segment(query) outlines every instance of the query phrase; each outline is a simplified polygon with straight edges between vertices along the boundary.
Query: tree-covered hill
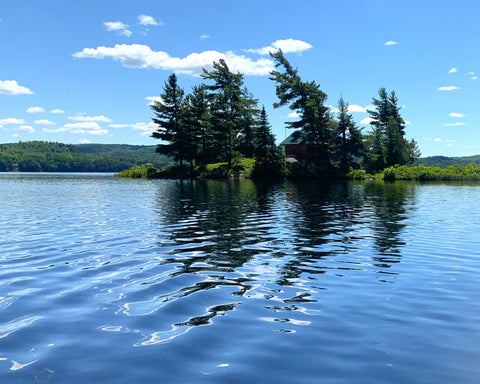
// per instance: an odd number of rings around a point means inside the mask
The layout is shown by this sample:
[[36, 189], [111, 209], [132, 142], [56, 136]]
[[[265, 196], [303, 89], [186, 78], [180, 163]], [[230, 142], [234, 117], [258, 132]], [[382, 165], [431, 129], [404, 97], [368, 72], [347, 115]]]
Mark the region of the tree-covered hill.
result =
[[138, 164], [150, 163], [159, 168], [171, 164], [171, 159], [155, 152], [155, 146], [142, 146], [111, 144], [81, 144], [77, 145], [38, 141], [7, 144], [0, 144], [0, 172], [16, 170], [27, 172], [118, 172]]
[[475, 156], [454, 157], [438, 156], [434, 156], [419, 158], [415, 163], [415, 165], [423, 165], [431, 167], [436, 167], [445, 168], [452, 165], [468, 165], [469, 163], [473, 163], [480, 164], [480, 155], [473, 155]]

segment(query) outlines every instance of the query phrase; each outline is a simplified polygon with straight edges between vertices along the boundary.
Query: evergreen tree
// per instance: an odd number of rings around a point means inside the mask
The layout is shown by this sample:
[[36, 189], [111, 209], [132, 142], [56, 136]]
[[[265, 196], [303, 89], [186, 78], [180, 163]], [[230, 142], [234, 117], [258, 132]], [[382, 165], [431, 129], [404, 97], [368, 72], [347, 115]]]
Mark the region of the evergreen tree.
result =
[[194, 86], [191, 94], [187, 95], [185, 106], [185, 121], [190, 137], [191, 143], [189, 152], [192, 159], [199, 165], [204, 165], [208, 163], [209, 157], [209, 148], [210, 122], [209, 107], [207, 97], [206, 89], [204, 85]]
[[254, 176], [271, 177], [276, 177], [280, 175], [282, 166], [281, 159], [281, 154], [275, 143], [275, 137], [271, 131], [271, 127], [269, 123], [265, 108], [262, 106], [259, 123], [255, 131], [254, 138], [255, 167], [254, 172]]
[[228, 162], [230, 168], [237, 150], [241, 150], [241, 139], [250, 140], [252, 123], [256, 104], [256, 100], [250, 97], [247, 92], [243, 87], [243, 75], [239, 73], [232, 73], [223, 59], [218, 62], [214, 62], [212, 71], [203, 70], [202, 78], [214, 82], [210, 85], [206, 85], [206, 89], [208, 93], [211, 111], [212, 137], [212, 145], [215, 152], [220, 155], [219, 160]]
[[398, 100], [394, 91], [389, 94], [384, 87], [379, 90], [379, 99], [373, 98], [373, 104], [377, 110], [368, 111], [372, 120], [371, 124], [373, 127], [373, 142], [371, 148], [369, 148], [369, 155], [367, 161], [370, 167], [380, 170], [384, 168], [398, 164], [403, 165], [408, 163], [413, 155], [411, 145], [405, 138], [405, 122], [400, 114], [400, 108], [398, 105]]
[[341, 97], [338, 104], [338, 123], [336, 127], [337, 135], [335, 152], [335, 156], [339, 164], [340, 170], [344, 173], [356, 164], [354, 158], [360, 156], [363, 145], [361, 130], [357, 128], [352, 116], [348, 112], [348, 104]]
[[183, 104], [184, 91], [178, 86], [176, 74], [172, 74], [165, 83], [161, 97], [161, 101], [155, 101], [151, 107], [154, 112], [154, 116], [152, 120], [159, 127], [152, 133], [152, 137], [162, 140], [164, 143], [157, 145], [156, 152], [170, 156], [172, 156], [175, 161], [179, 161], [181, 166], [186, 158], [186, 148], [189, 144], [189, 138], [185, 129], [183, 118], [184, 111]]
[[288, 128], [299, 129], [297, 136], [302, 135], [310, 146], [315, 149], [311, 158], [324, 166], [330, 167], [330, 152], [329, 148], [333, 138], [333, 134], [330, 122], [331, 118], [328, 107], [324, 105], [327, 96], [314, 81], [308, 82], [303, 82], [298, 74], [297, 70], [293, 68], [284, 56], [282, 51], [279, 50], [270, 54], [275, 61], [275, 68], [283, 67], [283, 72], [276, 70], [272, 71], [270, 79], [276, 81], [276, 94], [280, 101], [274, 104], [275, 108], [282, 106], [289, 105], [290, 109], [298, 113], [300, 118], [296, 121], [286, 123]]

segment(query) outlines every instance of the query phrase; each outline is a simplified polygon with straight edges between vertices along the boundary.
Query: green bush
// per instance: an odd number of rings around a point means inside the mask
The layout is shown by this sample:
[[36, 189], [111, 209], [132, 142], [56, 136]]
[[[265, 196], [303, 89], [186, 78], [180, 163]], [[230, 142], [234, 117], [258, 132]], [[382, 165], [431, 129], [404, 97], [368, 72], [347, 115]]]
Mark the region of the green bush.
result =
[[383, 172], [383, 180], [407, 180], [430, 181], [438, 180], [439, 181], [459, 181], [480, 180], [480, 165], [473, 163], [471, 163], [465, 166], [459, 165], [451, 165], [444, 169], [437, 167], [427, 167], [423, 165], [413, 166], [415, 167], [403, 166], [396, 166], [387, 168]]
[[134, 166], [128, 169], [122, 171], [116, 174], [114, 175], [118, 177], [131, 178], [150, 178], [159, 171], [159, 170], [155, 168], [152, 164], [148, 163], [146, 164]]

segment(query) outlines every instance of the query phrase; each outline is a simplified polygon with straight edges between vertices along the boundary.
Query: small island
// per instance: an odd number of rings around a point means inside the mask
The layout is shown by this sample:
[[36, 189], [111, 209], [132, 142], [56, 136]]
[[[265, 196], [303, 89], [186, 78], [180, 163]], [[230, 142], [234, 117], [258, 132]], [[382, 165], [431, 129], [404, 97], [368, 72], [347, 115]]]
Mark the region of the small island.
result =
[[445, 169], [438, 167], [414, 166], [420, 157], [420, 151], [416, 140], [406, 140], [406, 123], [401, 116], [397, 97], [394, 91], [389, 92], [384, 88], [379, 88], [378, 97], [372, 100], [373, 110], [369, 110], [371, 130], [365, 133], [356, 124], [349, 111], [349, 104], [341, 97], [336, 107], [326, 106], [327, 96], [314, 81], [304, 81], [283, 55], [283, 51], [279, 50], [270, 54], [275, 62], [276, 70], [272, 71], [270, 79], [275, 82], [278, 101], [274, 104], [275, 108], [289, 106], [297, 120], [285, 123], [293, 132], [277, 147], [265, 110], [244, 86], [243, 74], [231, 72], [226, 62], [222, 59], [214, 63], [211, 71], [204, 69], [202, 77], [206, 82], [196, 86], [188, 96], [179, 85], [175, 73], [171, 74], [165, 84], [159, 100], [153, 102], [152, 107], [154, 114], [153, 121], [158, 127], [151, 136], [162, 141], [156, 148], [156, 152], [171, 158], [175, 164], [159, 169], [151, 164], [136, 165], [116, 175], [120, 177], [147, 178], [243, 178], [266, 179], [302, 178], [410, 180], [480, 180], [480, 166], [473, 163], [466, 166], [452, 165]]

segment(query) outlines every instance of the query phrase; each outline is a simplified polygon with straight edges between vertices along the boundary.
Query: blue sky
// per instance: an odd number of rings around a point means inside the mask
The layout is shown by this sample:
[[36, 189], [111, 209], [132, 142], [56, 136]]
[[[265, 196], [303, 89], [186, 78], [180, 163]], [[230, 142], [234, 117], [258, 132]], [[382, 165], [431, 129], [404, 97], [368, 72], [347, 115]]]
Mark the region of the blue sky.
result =
[[478, 21], [480, 2], [474, 0], [440, 1], [419, 0], [277, 1], [205, 1], [86, 0], [75, 2], [60, 0], [0, 0], [0, 143], [41, 140], [69, 143], [102, 143], [157, 144], [156, 140], [149, 137], [153, 128], [149, 103], [161, 93], [165, 81], [172, 72], [177, 72], [181, 87], [187, 92], [203, 80], [198, 76], [203, 66], [224, 57], [231, 69], [245, 73], [245, 85], [266, 109], [274, 132], [280, 142], [288, 133], [283, 122], [293, 119], [288, 108], [274, 109], [275, 85], [267, 76], [273, 64], [267, 53], [270, 49], [281, 48], [304, 80], [315, 80], [328, 96], [327, 104], [335, 106], [341, 96], [350, 103], [355, 120], [368, 131], [368, 115], [365, 111], [382, 86], [395, 91], [402, 107], [402, 116], [407, 122], [407, 137], [417, 139], [424, 156], [436, 155], [457, 156], [480, 154], [480, 109], [478, 103], [480, 84], [480, 30]]

